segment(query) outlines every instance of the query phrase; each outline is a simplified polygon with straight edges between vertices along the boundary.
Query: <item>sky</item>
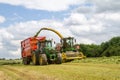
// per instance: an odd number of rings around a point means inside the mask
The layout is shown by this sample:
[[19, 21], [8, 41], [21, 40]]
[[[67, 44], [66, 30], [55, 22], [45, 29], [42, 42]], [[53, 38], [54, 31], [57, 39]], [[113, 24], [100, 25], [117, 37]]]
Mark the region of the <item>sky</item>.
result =
[[[77, 43], [92, 44], [100, 44], [103, 42], [107, 41], [113, 37], [118, 36], [120, 36], [120, 0], [0, 0], [0, 58], [21, 58], [21, 41], [29, 37], [31, 37], [35, 35], [35, 34], [40, 28], [45, 27], [52, 28], [56, 30], [61, 33], [64, 37], [73, 36], [77, 41]], [[48, 40], [49, 39], [53, 39], [55, 42], [59, 42], [59, 38], [55, 33], [48, 31], [43, 31], [38, 35], [41, 36], [46, 36]]]

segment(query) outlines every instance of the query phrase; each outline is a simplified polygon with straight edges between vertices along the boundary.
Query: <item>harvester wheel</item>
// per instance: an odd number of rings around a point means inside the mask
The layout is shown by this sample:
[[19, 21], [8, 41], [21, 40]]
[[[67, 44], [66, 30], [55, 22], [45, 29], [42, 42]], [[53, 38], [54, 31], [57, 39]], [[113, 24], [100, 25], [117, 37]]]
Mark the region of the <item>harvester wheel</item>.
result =
[[47, 65], [47, 59], [46, 54], [40, 54], [39, 60], [39, 64], [42, 65]]
[[87, 57], [85, 56], [84, 55], [81, 51], [79, 54], [79, 58], [80, 56], [83, 60], [84, 59]]
[[57, 55], [56, 64], [61, 64], [62, 62], [62, 58], [61, 53], [58, 53]]
[[34, 65], [39, 65], [39, 55], [37, 53], [33, 53], [32, 56], [32, 61]]

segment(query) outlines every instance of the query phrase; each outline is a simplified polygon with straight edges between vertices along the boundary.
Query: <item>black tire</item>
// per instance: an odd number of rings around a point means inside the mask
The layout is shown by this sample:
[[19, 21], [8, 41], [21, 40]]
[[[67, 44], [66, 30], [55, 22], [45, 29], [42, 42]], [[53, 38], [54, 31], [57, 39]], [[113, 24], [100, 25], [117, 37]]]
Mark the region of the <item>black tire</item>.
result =
[[30, 62], [29, 58], [25, 57], [23, 59], [23, 64], [26, 65], [30, 64]]
[[25, 57], [23, 57], [23, 64], [26, 65], [27, 65], [27, 62]]
[[39, 57], [39, 64], [42, 65], [47, 65], [48, 64], [46, 54], [40, 54]]
[[34, 52], [32, 54], [32, 61], [33, 65], [39, 65], [39, 54]]
[[52, 64], [53, 63], [50, 59], [49, 57], [48, 59], [48, 64]]
[[61, 64], [62, 62], [62, 58], [61, 53], [58, 53], [57, 55], [56, 64]]

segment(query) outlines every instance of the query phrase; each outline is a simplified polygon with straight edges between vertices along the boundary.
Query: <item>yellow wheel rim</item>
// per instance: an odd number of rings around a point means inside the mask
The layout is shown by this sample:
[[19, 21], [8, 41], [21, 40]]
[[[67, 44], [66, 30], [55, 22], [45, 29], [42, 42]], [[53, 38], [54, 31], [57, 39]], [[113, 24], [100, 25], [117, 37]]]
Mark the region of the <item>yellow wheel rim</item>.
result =
[[62, 59], [66, 59], [66, 54], [64, 53], [62, 53]]
[[40, 60], [40, 64], [42, 64], [43, 60], [41, 56], [39, 62]]
[[34, 65], [36, 62], [35, 54], [33, 54], [32, 59]]

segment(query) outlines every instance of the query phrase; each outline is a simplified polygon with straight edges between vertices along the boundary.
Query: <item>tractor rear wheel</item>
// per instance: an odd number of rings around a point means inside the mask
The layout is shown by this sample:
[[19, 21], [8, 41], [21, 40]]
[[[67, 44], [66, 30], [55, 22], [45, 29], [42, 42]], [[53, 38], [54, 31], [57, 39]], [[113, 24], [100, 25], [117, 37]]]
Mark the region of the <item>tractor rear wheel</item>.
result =
[[62, 62], [62, 58], [61, 53], [58, 53], [57, 55], [56, 64], [61, 64]]
[[47, 65], [48, 61], [47, 63], [47, 59], [46, 54], [40, 54], [39, 60], [39, 64], [42, 65]]
[[35, 65], [39, 65], [39, 54], [34, 52], [33, 51], [32, 58], [32, 63]]

